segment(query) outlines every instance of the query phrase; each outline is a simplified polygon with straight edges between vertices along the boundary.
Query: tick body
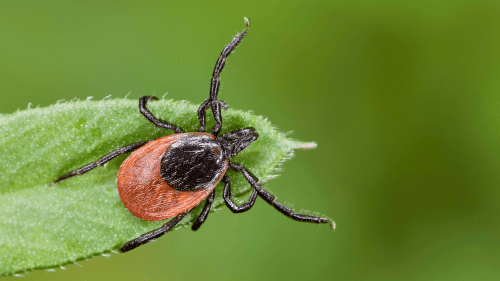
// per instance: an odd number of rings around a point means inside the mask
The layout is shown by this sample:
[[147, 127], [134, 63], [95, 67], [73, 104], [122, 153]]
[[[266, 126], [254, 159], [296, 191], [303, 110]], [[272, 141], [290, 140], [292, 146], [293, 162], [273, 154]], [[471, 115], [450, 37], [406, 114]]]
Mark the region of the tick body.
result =
[[[217, 98], [220, 81], [220, 74], [225, 64], [227, 57], [241, 41], [248, 31], [249, 23], [245, 17], [246, 29], [236, 35], [230, 43], [225, 47], [216, 63], [212, 78], [209, 98], [202, 103], [197, 112], [200, 124], [199, 132], [187, 133], [180, 127], [155, 117], [147, 108], [147, 102], [158, 99], [149, 95], [139, 98], [139, 112], [156, 126], [174, 131], [176, 133], [156, 140], [137, 142], [118, 149], [107, 154], [95, 162], [85, 165], [58, 178], [54, 183], [85, 173], [108, 162], [121, 154], [135, 151], [122, 163], [117, 179], [117, 185], [120, 197], [125, 207], [137, 218], [149, 221], [170, 220], [161, 227], [124, 244], [120, 251], [126, 252], [155, 239], [165, 234], [182, 220], [184, 216], [206, 199], [203, 210], [191, 228], [196, 231], [206, 220], [215, 196], [214, 188], [221, 180], [224, 184], [223, 199], [232, 212], [239, 213], [249, 210], [259, 196], [279, 211], [295, 220], [322, 224], [329, 223], [335, 229], [335, 223], [329, 219], [296, 213], [277, 202], [273, 196], [261, 188], [256, 177], [242, 165], [229, 161], [258, 138], [258, 132], [253, 128], [249, 127], [230, 132], [219, 136], [222, 126], [221, 108], [227, 109], [227, 105]], [[231, 197], [230, 178], [224, 174], [229, 169], [241, 172], [253, 189], [248, 202], [238, 205], [234, 203]], [[206, 110], [210, 106], [216, 123], [210, 133], [206, 133]]]
[[221, 147], [216, 143], [213, 135], [206, 133], [181, 133], [164, 137], [148, 143], [131, 154], [123, 163], [117, 176], [117, 186], [121, 199], [125, 206], [132, 214], [141, 219], [151, 221], [165, 220], [194, 208], [211, 193], [217, 184], [222, 178], [228, 167], [228, 160], [223, 157]]

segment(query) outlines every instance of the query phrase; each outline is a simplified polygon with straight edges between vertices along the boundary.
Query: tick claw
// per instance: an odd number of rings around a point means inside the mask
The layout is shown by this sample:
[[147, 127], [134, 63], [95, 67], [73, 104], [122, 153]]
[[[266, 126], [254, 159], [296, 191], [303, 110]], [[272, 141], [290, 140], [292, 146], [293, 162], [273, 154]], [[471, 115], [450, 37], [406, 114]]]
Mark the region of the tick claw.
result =
[[225, 109], [226, 111], [228, 108], [227, 104], [223, 101], [219, 100], [221, 107]]

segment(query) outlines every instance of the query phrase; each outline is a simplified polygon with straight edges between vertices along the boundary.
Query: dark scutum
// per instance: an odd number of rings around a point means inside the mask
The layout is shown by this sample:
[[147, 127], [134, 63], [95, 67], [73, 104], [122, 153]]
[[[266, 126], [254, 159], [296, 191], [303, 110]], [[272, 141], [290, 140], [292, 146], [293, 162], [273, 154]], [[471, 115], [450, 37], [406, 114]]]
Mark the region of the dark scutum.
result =
[[191, 191], [209, 187], [213, 185], [224, 171], [225, 165], [222, 148], [211, 138], [207, 136], [192, 135], [180, 139], [172, 145], [162, 157], [160, 169], [162, 177], [169, 186], [179, 191]]

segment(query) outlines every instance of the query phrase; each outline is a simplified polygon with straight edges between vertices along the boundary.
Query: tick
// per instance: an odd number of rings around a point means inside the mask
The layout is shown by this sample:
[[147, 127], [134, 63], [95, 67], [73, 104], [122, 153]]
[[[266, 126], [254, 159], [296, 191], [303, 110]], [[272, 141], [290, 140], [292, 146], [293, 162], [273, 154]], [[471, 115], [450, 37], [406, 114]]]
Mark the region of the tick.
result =
[[[217, 98], [220, 82], [220, 74], [227, 58], [248, 32], [250, 22], [245, 18], [246, 28], [233, 39], [223, 50], [216, 63], [211, 82], [210, 97], [202, 103], [197, 112], [201, 126], [197, 132], [187, 133], [180, 127], [155, 117], [146, 107], [148, 102], [158, 98], [151, 96], [142, 96], [139, 101], [139, 109], [141, 114], [156, 126], [174, 131], [176, 133], [156, 140], [137, 142], [113, 151], [94, 162], [59, 177], [54, 183], [85, 173], [108, 162], [121, 154], [134, 151], [122, 164], [117, 177], [117, 187], [123, 204], [137, 218], [149, 221], [158, 221], [173, 218], [161, 227], [124, 244], [120, 251], [125, 252], [158, 238], [166, 233], [178, 223], [206, 197], [206, 202], [200, 215], [192, 226], [192, 230], [197, 230], [206, 220], [215, 196], [215, 187], [221, 180], [224, 184], [223, 199], [232, 212], [239, 213], [249, 210], [255, 202], [258, 195], [279, 211], [295, 220], [314, 223], [331, 223], [333, 229], [336, 224], [328, 219], [296, 213], [276, 201], [275, 197], [261, 188], [256, 177], [242, 165], [234, 163], [229, 160], [259, 138], [258, 132], [250, 127], [237, 130], [218, 136], [222, 126], [221, 108], [227, 109], [227, 105]], [[248, 202], [240, 205], [235, 204], [231, 198], [230, 179], [225, 174], [228, 169], [240, 171], [253, 189]], [[210, 106], [216, 123], [210, 133], [206, 133], [206, 109]]]

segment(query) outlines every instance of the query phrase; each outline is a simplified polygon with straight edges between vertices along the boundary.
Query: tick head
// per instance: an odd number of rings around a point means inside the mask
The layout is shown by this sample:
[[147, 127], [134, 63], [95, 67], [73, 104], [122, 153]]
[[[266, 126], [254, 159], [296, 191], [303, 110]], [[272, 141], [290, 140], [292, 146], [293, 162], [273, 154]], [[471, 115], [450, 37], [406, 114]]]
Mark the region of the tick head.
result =
[[247, 127], [249, 128], [245, 128], [227, 133], [221, 136], [222, 137], [217, 137], [217, 141], [223, 149], [226, 158], [230, 158], [235, 156], [258, 138], [259, 135], [255, 129], [251, 127]]

